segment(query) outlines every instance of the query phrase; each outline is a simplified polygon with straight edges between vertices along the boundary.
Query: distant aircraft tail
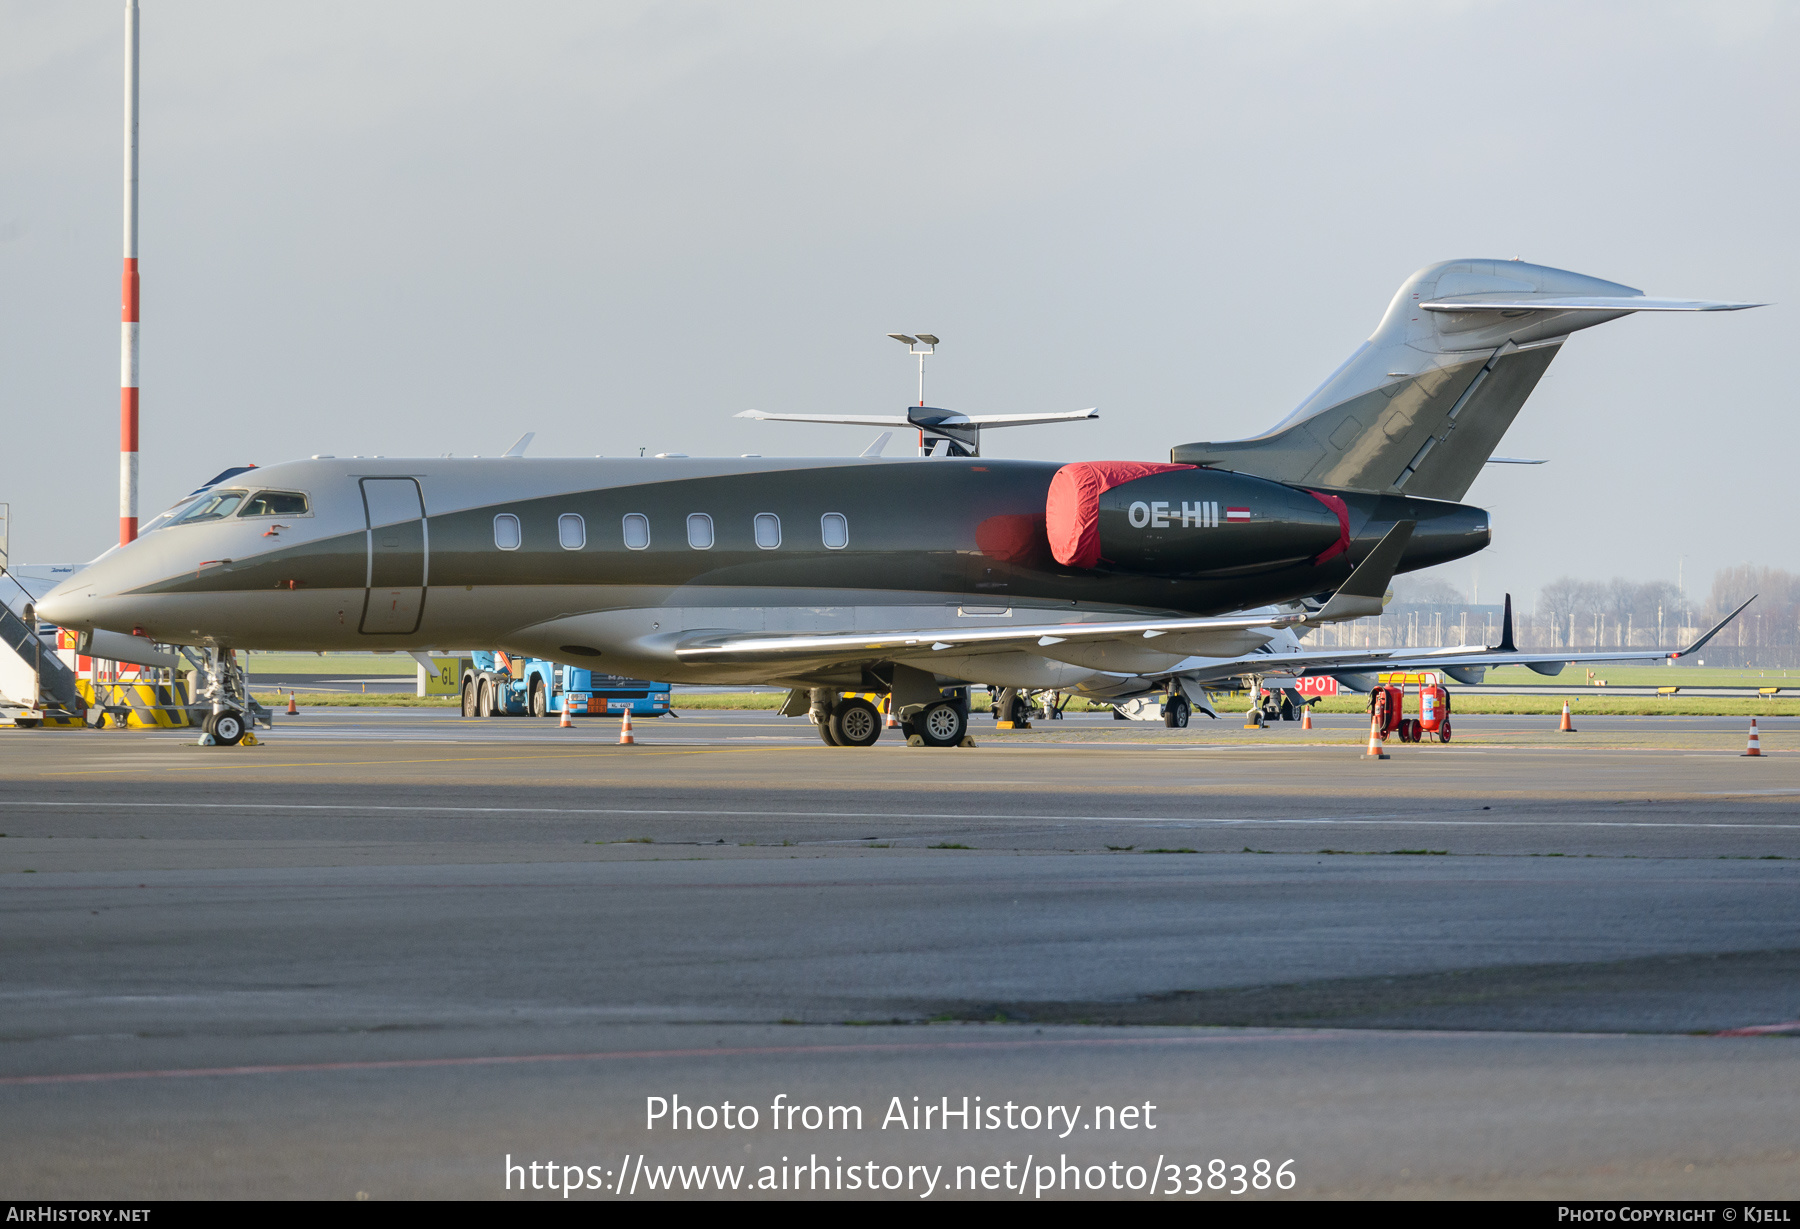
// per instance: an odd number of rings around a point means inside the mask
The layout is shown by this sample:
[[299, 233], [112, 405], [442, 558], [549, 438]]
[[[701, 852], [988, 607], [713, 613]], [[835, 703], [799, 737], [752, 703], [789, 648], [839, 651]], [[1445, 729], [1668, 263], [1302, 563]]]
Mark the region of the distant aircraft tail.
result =
[[1648, 298], [1636, 289], [1571, 272], [1516, 261], [1458, 260], [1425, 267], [1402, 284], [1375, 333], [1303, 404], [1267, 434], [1246, 440], [1184, 444], [1171, 450], [1171, 460], [1243, 472], [1277, 481], [1461, 500], [1569, 334], [1638, 311], [1737, 310], [1759, 304]]

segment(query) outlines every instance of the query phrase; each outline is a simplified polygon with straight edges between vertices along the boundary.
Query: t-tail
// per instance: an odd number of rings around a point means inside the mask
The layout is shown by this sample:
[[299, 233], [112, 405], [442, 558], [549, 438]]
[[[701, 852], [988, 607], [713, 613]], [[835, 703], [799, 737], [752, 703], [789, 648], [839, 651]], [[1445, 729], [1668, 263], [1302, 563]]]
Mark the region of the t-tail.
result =
[[1304, 403], [1271, 431], [1252, 439], [1185, 444], [1172, 449], [1171, 460], [1242, 472], [1280, 482], [1461, 500], [1570, 333], [1640, 311], [1732, 311], [1761, 304], [1650, 298], [1637, 289], [1568, 271], [1505, 260], [1458, 260], [1425, 267], [1402, 284], [1375, 333]]

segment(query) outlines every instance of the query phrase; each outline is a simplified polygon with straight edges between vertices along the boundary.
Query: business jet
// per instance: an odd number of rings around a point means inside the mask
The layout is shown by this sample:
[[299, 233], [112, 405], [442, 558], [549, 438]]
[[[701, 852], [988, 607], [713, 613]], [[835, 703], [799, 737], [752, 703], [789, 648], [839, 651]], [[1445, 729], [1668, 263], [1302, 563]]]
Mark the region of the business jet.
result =
[[790, 714], [809, 713], [828, 743], [868, 746], [882, 730], [862, 692], [888, 695], [911, 742], [946, 748], [967, 741], [966, 685], [1067, 691], [1115, 700], [1158, 694], [1191, 698], [1210, 680], [1269, 671], [1335, 674], [1352, 683], [1372, 670], [1431, 665], [1475, 677], [1487, 666], [1672, 655], [1523, 653], [1510, 644], [1429, 651], [1305, 650], [1301, 630], [1376, 614], [1393, 575], [1463, 559], [1490, 543], [1488, 513], [1460, 501], [1570, 334], [1639, 311], [1733, 311], [1758, 304], [1652, 298], [1629, 286], [1518, 261], [1460, 260], [1431, 265], [1405, 280], [1371, 337], [1288, 418], [1254, 439], [1176, 445], [1167, 461], [1011, 461], [979, 455], [979, 431], [1006, 424], [913, 406], [903, 421], [933, 439], [926, 456], [827, 458], [457, 458], [319, 457], [221, 474], [41, 600], [40, 618], [89, 633], [94, 653], [132, 661], [130, 644], [185, 646], [205, 663], [198, 695], [216, 743], [241, 739], [250, 703], [235, 649], [443, 651], [477, 644], [675, 684], [785, 685]]

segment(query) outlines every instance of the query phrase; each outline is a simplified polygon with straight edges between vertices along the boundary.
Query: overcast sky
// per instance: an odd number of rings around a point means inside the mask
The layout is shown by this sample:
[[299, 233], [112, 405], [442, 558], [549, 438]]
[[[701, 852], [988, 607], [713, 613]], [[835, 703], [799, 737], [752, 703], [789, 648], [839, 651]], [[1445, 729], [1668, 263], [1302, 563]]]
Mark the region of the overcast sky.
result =
[[[1166, 459], [1171, 444], [1258, 433], [1284, 416], [1372, 330], [1393, 291], [1414, 268], [1446, 258], [1522, 257], [1670, 295], [1774, 301], [1753, 313], [1630, 318], [1575, 335], [1502, 444], [1503, 453], [1552, 458], [1546, 467], [1490, 467], [1468, 498], [1494, 510], [1495, 546], [1441, 573], [1460, 589], [1531, 596], [1557, 574], [1676, 578], [1703, 597], [1715, 567], [1745, 561], [1800, 569], [1793, 529], [1797, 154], [1799, 6], [1782, 3], [930, 3], [142, 3], [143, 514], [146, 518], [225, 466], [315, 454], [493, 454], [535, 429], [534, 455], [657, 452], [831, 455], [861, 451], [873, 430], [734, 421], [740, 409], [898, 413], [913, 396], [913, 368], [888, 330], [933, 331], [945, 340], [928, 371], [928, 401], [972, 413], [1101, 408], [1101, 421], [988, 435], [990, 456]], [[12, 502], [16, 563], [86, 559], [116, 537], [121, 4], [0, 0], [0, 499]]]

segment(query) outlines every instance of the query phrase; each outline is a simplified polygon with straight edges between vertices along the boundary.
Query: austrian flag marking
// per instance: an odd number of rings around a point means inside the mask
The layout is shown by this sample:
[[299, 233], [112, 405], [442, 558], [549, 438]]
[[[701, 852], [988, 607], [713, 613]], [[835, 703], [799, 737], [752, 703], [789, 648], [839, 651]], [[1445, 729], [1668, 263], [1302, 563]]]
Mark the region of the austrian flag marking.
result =
[[1251, 518], [1251, 510], [1247, 507], [1228, 507], [1226, 519], [1231, 522], [1248, 522]]

